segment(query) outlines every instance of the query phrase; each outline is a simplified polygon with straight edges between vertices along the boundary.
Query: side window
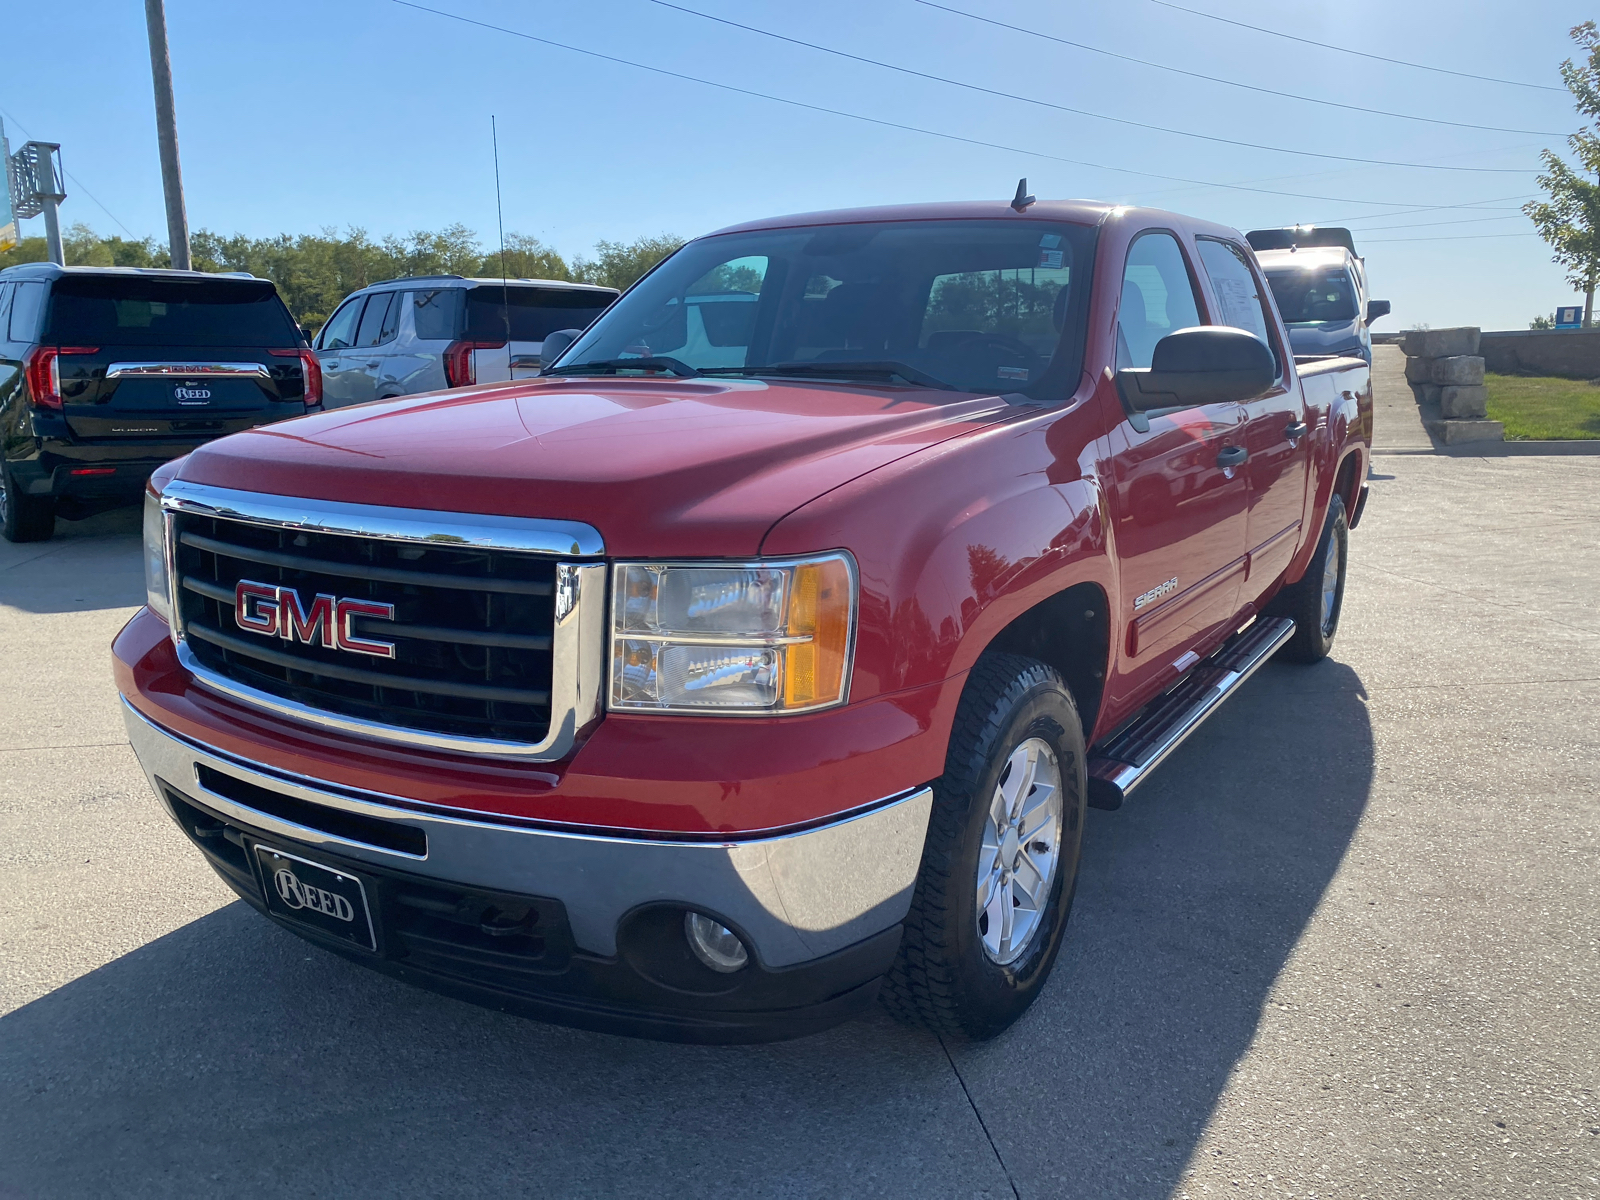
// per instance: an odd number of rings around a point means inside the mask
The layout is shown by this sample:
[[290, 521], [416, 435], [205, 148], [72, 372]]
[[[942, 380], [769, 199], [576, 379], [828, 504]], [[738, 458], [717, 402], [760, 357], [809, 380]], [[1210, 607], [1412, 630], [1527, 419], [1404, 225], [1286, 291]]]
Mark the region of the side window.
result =
[[457, 321], [460, 305], [461, 289], [435, 289], [409, 292], [413, 308], [414, 334], [418, 340], [450, 340], [456, 337]]
[[390, 292], [373, 295], [369, 299], [360, 323], [356, 344], [360, 348], [375, 347], [383, 342], [382, 332], [387, 322], [388, 309], [393, 308], [397, 293]]
[[361, 311], [364, 298], [359, 297], [347, 302], [337, 310], [320, 331], [318, 339], [318, 348], [324, 350], [341, 350], [354, 345], [356, 324]]
[[1231, 243], [1201, 237], [1197, 242], [1201, 259], [1220, 308], [1220, 323], [1253, 333], [1273, 349], [1281, 377], [1282, 365], [1271, 331], [1273, 324], [1263, 293], [1242, 249]]
[[46, 285], [41, 282], [21, 282], [13, 285], [9, 331], [11, 340], [18, 342], [34, 342], [38, 336], [41, 316], [46, 294]]
[[9, 318], [12, 294], [15, 286], [9, 282], [0, 283], [0, 340], [5, 340], [9, 338]]
[[1156, 343], [1169, 333], [1201, 324], [1194, 287], [1176, 237], [1163, 231], [1141, 234], [1131, 245], [1125, 265], [1118, 315], [1117, 368], [1149, 368]]
[[397, 336], [404, 299], [403, 295], [395, 292], [391, 297], [379, 334], [380, 343], [387, 343], [391, 341]]

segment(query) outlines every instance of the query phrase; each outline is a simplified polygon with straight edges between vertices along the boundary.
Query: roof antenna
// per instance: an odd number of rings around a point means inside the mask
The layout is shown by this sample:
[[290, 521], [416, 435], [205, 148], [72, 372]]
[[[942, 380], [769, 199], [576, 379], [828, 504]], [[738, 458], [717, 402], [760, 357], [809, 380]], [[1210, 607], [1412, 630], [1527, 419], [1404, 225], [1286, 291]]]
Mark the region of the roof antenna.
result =
[[509, 301], [507, 282], [505, 241], [504, 236], [497, 135], [496, 117], [491, 113], [491, 125], [495, 175], [497, 210], [497, 219], [499, 231], [499, 252], [502, 281], [502, 312], [509, 357], [510, 351]]
[[1015, 211], [1020, 213], [1036, 202], [1036, 197], [1027, 193], [1027, 179], [1024, 177], [1019, 180], [1015, 196], [1010, 205]]

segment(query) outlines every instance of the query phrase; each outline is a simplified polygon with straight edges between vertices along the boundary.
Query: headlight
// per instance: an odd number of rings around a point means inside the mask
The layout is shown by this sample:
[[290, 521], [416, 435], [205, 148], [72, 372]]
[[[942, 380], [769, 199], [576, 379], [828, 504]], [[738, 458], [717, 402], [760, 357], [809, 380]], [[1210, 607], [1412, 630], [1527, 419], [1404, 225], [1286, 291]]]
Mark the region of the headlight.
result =
[[611, 705], [614, 709], [741, 714], [771, 714], [811, 710], [844, 702], [850, 672], [856, 603], [855, 565], [847, 555], [837, 553], [806, 560], [736, 564], [676, 564], [620, 563], [614, 568]]
[[143, 552], [146, 589], [146, 602], [150, 609], [171, 623], [170, 594], [165, 545], [165, 520], [159, 499], [147, 490], [144, 495], [143, 524]]

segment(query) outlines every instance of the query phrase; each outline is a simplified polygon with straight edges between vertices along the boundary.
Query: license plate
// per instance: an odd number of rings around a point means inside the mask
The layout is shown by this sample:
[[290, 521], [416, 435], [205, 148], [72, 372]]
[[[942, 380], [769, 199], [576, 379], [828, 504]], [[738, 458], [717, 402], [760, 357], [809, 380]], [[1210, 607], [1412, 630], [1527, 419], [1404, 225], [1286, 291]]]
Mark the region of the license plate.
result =
[[257, 844], [255, 849], [265, 886], [265, 897], [269, 912], [369, 950], [375, 950], [375, 937], [363, 885], [360, 879], [269, 846]]

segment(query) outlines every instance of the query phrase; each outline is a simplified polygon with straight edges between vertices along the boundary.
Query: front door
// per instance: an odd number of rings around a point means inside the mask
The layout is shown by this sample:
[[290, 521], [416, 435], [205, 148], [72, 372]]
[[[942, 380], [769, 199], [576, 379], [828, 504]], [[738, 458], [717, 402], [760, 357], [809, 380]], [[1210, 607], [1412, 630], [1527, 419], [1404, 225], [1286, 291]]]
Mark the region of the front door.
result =
[[[1196, 650], [1204, 652], [1237, 614], [1245, 560], [1246, 479], [1236, 460], [1242, 461], [1243, 411], [1236, 403], [1213, 404], [1147, 413], [1148, 429], [1143, 432], [1127, 419], [1113, 388], [1100, 389], [1104, 402], [1117, 407], [1111, 416], [1109, 494], [1127, 635], [1109, 700], [1118, 704], [1145, 700], [1193, 663]], [[1165, 230], [1141, 234], [1129, 249], [1119, 306], [1117, 367], [1149, 367], [1155, 344], [1168, 333], [1201, 324], [1194, 278], [1177, 237]]]
[[1309, 466], [1309, 438], [1302, 389], [1287, 363], [1284, 348], [1276, 335], [1276, 324], [1265, 301], [1266, 287], [1251, 266], [1245, 250], [1232, 242], [1202, 237], [1197, 240], [1200, 256], [1216, 298], [1218, 322], [1253, 333], [1273, 349], [1279, 365], [1278, 380], [1266, 394], [1243, 405], [1248, 493], [1247, 547], [1250, 553], [1246, 599], [1256, 599], [1283, 574], [1305, 535], [1302, 526]]

